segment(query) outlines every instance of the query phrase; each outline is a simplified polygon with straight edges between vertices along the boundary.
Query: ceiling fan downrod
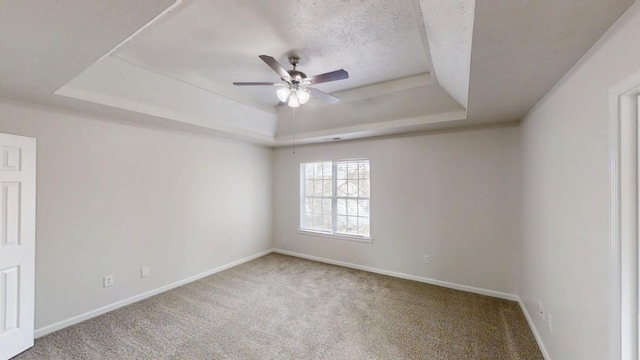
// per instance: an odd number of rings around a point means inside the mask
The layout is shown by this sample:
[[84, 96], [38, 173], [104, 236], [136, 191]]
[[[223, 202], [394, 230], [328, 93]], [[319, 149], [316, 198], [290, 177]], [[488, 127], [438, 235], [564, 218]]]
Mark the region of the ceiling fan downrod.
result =
[[[294, 84], [298, 85], [302, 83], [307, 77], [305, 73], [296, 70], [297, 65], [300, 59], [297, 55], [293, 55], [288, 58], [291, 65], [292, 65], [293, 69], [289, 71], [288, 72], [291, 78], [291, 82]], [[305, 82], [307, 83], [302, 85], [306, 85], [310, 83], [311, 82]]]

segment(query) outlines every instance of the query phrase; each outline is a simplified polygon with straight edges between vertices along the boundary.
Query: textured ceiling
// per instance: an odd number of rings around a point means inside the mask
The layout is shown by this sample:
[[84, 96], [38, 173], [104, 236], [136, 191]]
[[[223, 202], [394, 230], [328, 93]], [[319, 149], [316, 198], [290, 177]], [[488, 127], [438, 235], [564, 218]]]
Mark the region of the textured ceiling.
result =
[[277, 101], [271, 88], [232, 88], [233, 81], [278, 81], [279, 77], [257, 57], [264, 53], [275, 57], [285, 68], [290, 69], [286, 56], [293, 53], [302, 57], [298, 69], [310, 76], [343, 68], [349, 72], [350, 79], [317, 86], [322, 90], [330, 92], [406, 77], [431, 71], [430, 57], [424, 46], [425, 28], [417, 1], [411, 0], [378, 1], [314, 0], [284, 1], [276, 2], [268, 0], [193, 0], [184, 2], [182, 9], [150, 27], [117, 51], [116, 56], [139, 66], [231, 96], [239, 91], [263, 103], [274, 105]]

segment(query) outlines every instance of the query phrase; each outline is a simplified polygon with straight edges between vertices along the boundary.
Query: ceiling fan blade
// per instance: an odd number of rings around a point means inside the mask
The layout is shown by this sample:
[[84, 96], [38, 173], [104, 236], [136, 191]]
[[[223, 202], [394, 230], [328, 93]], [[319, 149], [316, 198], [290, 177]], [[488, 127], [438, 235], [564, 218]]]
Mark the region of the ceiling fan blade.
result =
[[260, 55], [259, 58], [261, 59], [278, 74], [281, 78], [282, 79], [286, 81], [290, 81], [291, 78], [289, 74], [286, 69], [281, 66], [274, 58], [267, 55]]
[[284, 86], [287, 84], [268, 82], [234, 82], [233, 84], [237, 86]]
[[349, 79], [349, 75], [348, 72], [343, 69], [340, 69], [335, 71], [314, 76], [308, 79], [310, 80], [312, 84], [316, 84], [321, 83], [333, 81], [345, 79]]
[[321, 99], [329, 103], [333, 104], [337, 103], [341, 100], [340, 99], [334, 96], [311, 87], [306, 87], [306, 89], [310, 90], [312, 95], [317, 98]]

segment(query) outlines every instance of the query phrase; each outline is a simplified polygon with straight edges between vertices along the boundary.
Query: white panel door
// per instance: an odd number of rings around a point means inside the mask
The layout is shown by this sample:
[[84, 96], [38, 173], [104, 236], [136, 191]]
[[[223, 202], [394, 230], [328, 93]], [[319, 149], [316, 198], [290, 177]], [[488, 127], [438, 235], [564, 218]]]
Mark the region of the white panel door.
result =
[[34, 310], [35, 270], [35, 186], [36, 164], [36, 139], [0, 133], [0, 360], [8, 359], [33, 346], [34, 340]]

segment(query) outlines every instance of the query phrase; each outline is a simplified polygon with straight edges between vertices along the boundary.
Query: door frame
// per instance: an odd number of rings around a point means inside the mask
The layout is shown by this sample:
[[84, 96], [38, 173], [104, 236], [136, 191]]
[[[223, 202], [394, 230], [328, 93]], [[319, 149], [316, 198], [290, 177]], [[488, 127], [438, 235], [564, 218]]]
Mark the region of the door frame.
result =
[[638, 155], [638, 126], [640, 87], [640, 71], [620, 82], [609, 90], [610, 128], [610, 209], [609, 213], [610, 237], [610, 278], [611, 325], [610, 329], [611, 359], [638, 360], [639, 329], [639, 307], [638, 292], [640, 287], [638, 273], [639, 250], [638, 241], [638, 170], [640, 157]]
[[[18, 189], [19, 202], [17, 206], [18, 216], [18, 241], [10, 244], [19, 246], [8, 249], [7, 253], [3, 253], [2, 260], [8, 260], [9, 269], [18, 268], [17, 316], [14, 320], [15, 327], [4, 333], [1, 340], [4, 346], [0, 352], [0, 357], [17, 355], [33, 346], [35, 333], [35, 288], [36, 196], [36, 181], [37, 143], [35, 138], [7, 133], [1, 133], [2, 139], [2, 146], [8, 148], [0, 149], [0, 167], [8, 166], [2, 170], [9, 182], [19, 182]], [[17, 161], [17, 166], [9, 160]]]

